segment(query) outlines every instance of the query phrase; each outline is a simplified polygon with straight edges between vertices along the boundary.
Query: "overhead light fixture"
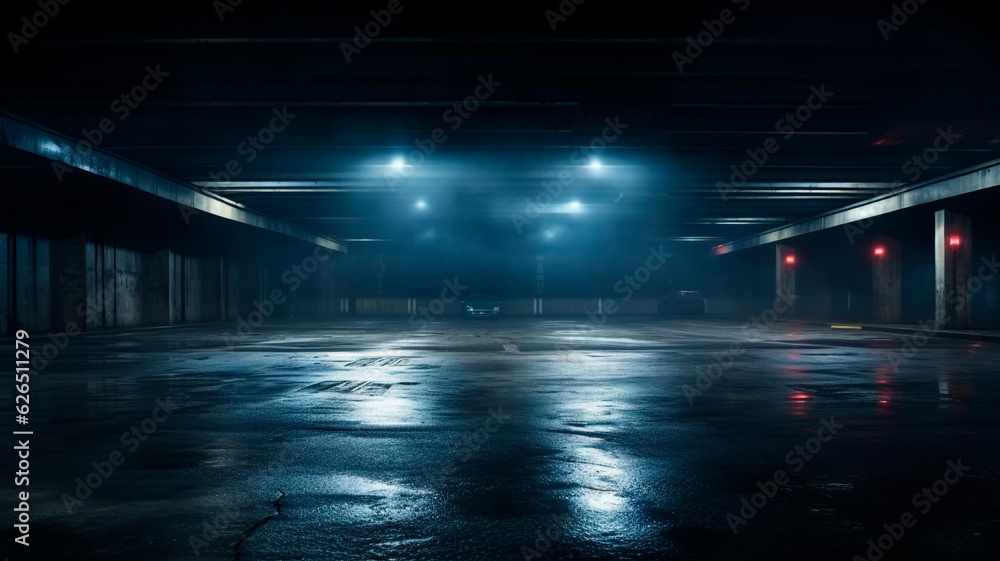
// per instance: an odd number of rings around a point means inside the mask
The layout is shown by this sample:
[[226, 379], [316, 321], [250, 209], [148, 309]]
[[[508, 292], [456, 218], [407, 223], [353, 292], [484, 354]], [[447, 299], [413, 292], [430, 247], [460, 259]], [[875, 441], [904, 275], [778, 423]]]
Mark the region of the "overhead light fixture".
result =
[[426, 208], [426, 202], [423, 200], [418, 200], [416, 203], [416, 208], [422, 210]]
[[405, 160], [401, 157], [397, 157], [395, 158], [394, 158], [391, 164], [392, 168], [400, 169], [404, 167], [405, 165]]
[[590, 160], [589, 167], [593, 170], [597, 170], [601, 168], [603, 164], [597, 159], [595, 158]]

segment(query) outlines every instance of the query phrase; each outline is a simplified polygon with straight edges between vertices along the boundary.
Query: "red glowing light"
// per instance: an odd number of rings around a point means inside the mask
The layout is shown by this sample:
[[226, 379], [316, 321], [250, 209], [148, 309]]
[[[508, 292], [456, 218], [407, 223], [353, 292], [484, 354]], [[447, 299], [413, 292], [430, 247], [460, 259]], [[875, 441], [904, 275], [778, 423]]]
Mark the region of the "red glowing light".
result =
[[787, 255], [785, 259], [786, 264], [794, 264], [795, 262], [795, 256], [793, 255]]
[[885, 255], [885, 251], [884, 247], [879, 246], [874, 249], [874, 255], [879, 256]]
[[949, 245], [952, 247], [957, 247], [961, 245], [961, 240], [959, 236], [951, 236], [949, 239]]

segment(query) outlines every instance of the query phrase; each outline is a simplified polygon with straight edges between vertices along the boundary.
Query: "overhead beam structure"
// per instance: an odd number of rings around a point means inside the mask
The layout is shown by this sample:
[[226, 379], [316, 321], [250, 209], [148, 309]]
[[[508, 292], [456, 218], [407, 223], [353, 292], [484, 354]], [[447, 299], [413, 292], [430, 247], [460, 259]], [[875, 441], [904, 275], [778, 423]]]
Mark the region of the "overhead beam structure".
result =
[[81, 170], [132, 187], [195, 210], [300, 240], [335, 251], [346, 253], [347, 247], [334, 240], [308, 232], [292, 225], [243, 208], [232, 202], [213, 194], [200, 192], [191, 186], [141, 165], [97, 149], [86, 151], [78, 149], [79, 141], [6, 113], [0, 113], [0, 145], [18, 149], [59, 163], [69, 168]]
[[862, 220], [873, 219], [886, 214], [995, 187], [1000, 186], [1000, 160], [995, 160], [932, 180], [907, 186], [888, 193], [810, 218], [798, 221], [757, 234], [713, 247], [714, 254], [721, 255], [777, 242], [819, 231], [849, 224]]

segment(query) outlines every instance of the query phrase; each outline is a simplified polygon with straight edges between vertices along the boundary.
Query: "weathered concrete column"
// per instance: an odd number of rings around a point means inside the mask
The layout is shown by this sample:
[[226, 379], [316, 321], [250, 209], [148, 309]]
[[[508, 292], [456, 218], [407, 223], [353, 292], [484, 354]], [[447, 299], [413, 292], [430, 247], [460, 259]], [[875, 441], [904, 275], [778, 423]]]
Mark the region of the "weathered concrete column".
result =
[[244, 284], [246, 283], [244, 269], [239, 261], [235, 258], [230, 257], [226, 259], [225, 265], [224, 288], [225, 292], [224, 299], [224, 320], [236, 320], [241, 312], [241, 304]]
[[935, 213], [935, 318], [944, 327], [956, 329], [966, 329], [971, 327], [971, 300], [968, 288], [971, 264], [971, 221], [968, 217], [946, 210], [940, 210]]
[[77, 324], [81, 330], [85, 328], [86, 319], [87, 280], [86, 239], [82, 233], [68, 238], [53, 241], [52, 255], [54, 280], [53, 295], [53, 328], [57, 330], [71, 322]]
[[787, 311], [784, 315], [788, 317], [795, 317], [795, 311], [794, 297], [795, 293], [795, 280], [796, 256], [793, 248], [786, 245], [779, 244], [775, 246], [776, 253], [775, 276], [775, 285], [776, 295], [783, 295], [784, 299], [789, 302]]
[[181, 256], [182, 262], [182, 274], [180, 278], [182, 285], [181, 289], [182, 317], [184, 323], [195, 323], [204, 321], [203, 314], [203, 293], [204, 289], [203, 276], [205, 272], [203, 268], [203, 261], [199, 257], [188, 254]]
[[14, 240], [14, 273], [12, 283], [14, 287], [17, 324], [14, 328], [40, 331], [51, 328], [51, 258], [50, 253], [51, 245], [49, 240], [30, 235], [17, 235]]
[[331, 315], [337, 313], [339, 305], [337, 298], [338, 294], [337, 289], [337, 272], [336, 263], [333, 255], [331, 254], [326, 261], [320, 263], [320, 268], [317, 274], [317, 280], [316, 303], [314, 307], [316, 314]]
[[172, 293], [171, 286], [174, 275], [172, 253], [169, 248], [163, 248], [143, 256], [143, 265], [142, 272], [143, 278], [141, 300], [141, 317], [143, 325], [170, 325], [172, 321]]
[[172, 241], [169, 251], [170, 269], [170, 274], [168, 286], [169, 292], [169, 320], [168, 325], [176, 325], [184, 322], [184, 299], [185, 259], [183, 249], [176, 237]]
[[883, 236], [878, 236], [872, 250], [873, 270], [873, 311], [874, 321], [881, 323], [899, 323], [901, 319], [901, 280], [902, 270], [901, 245], [897, 240]]

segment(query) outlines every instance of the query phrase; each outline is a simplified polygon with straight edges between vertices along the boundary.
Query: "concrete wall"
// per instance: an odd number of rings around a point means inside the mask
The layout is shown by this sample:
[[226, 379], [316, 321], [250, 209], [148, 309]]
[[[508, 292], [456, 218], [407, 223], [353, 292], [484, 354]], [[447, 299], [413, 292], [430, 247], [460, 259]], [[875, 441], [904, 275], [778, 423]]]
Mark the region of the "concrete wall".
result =
[[[599, 314], [623, 316], [657, 315], [658, 298], [636, 298], [620, 301], [609, 298], [601, 300], [594, 298], [541, 298], [541, 313], [536, 304], [537, 299], [519, 298], [503, 299], [501, 307], [503, 316], [569, 316], [586, 317]], [[402, 316], [420, 317], [424, 314], [436, 316], [462, 316], [462, 304], [459, 298], [448, 304], [439, 299], [419, 298], [387, 298], [361, 297], [351, 299], [351, 309], [359, 315]], [[614, 309], [615, 313], [609, 313], [609, 309]], [[609, 302], [614, 302], [614, 306], [609, 306]]]
[[[317, 266], [314, 274], [293, 291], [281, 277], [315, 251], [312, 245], [206, 215], [185, 216], [175, 207], [150, 197], [118, 203], [118, 196], [108, 195], [97, 205], [85, 196], [87, 185], [78, 185], [81, 194], [77, 199], [58, 197], [40, 190], [13, 190], [0, 195], [0, 329], [3, 335], [25, 328], [35, 335], [64, 330], [67, 322], [74, 322], [84, 330], [172, 325], [244, 319], [260, 305], [271, 310], [265, 301], [274, 290], [282, 291], [282, 304], [274, 306], [268, 317], [333, 314], [340, 310], [341, 296], [336, 280], [338, 254], [331, 254]], [[22, 208], [33, 220], [17, 220]], [[73, 179], [92, 181], [81, 174]]]
[[14, 240], [15, 252], [13, 277], [17, 323], [25, 329], [36, 330], [46, 329], [52, 323], [51, 278], [51, 244], [48, 240], [19, 235]]

